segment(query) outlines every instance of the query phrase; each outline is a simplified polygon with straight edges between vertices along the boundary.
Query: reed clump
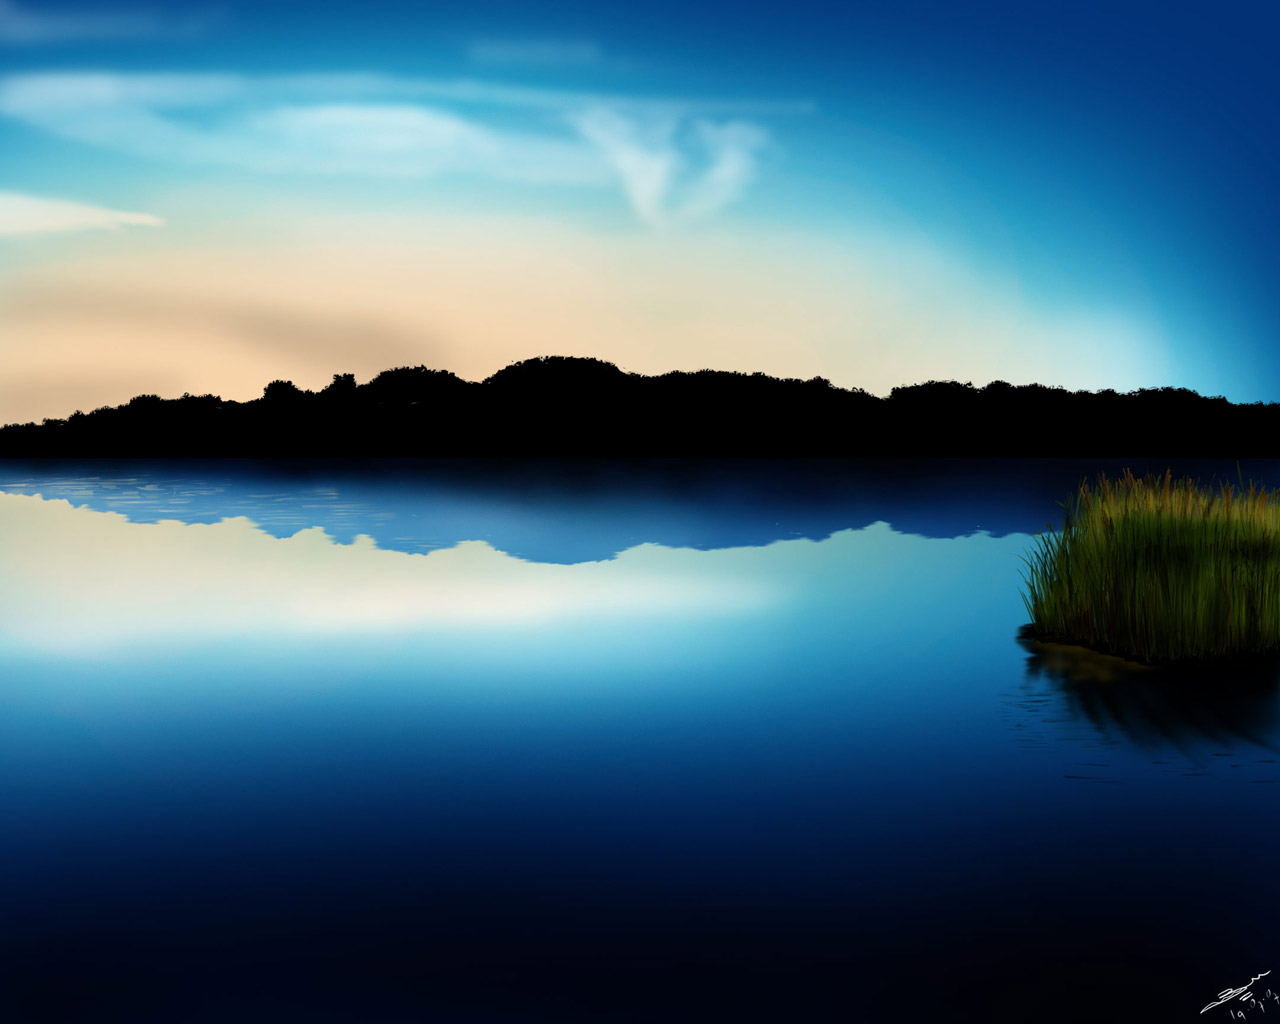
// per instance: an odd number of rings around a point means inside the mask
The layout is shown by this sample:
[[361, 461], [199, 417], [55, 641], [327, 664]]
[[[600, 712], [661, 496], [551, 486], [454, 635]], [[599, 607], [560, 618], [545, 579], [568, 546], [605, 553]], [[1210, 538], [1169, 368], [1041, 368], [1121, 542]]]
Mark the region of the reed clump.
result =
[[1280, 492], [1225, 483], [1217, 495], [1192, 480], [1147, 475], [1137, 480], [1128, 468], [1118, 480], [1099, 474], [1096, 486], [1081, 482], [1073, 507], [1065, 506], [1063, 528], [1038, 534], [1023, 577], [1029, 591], [1023, 597], [1037, 638], [1077, 644], [1153, 665], [1280, 656]]

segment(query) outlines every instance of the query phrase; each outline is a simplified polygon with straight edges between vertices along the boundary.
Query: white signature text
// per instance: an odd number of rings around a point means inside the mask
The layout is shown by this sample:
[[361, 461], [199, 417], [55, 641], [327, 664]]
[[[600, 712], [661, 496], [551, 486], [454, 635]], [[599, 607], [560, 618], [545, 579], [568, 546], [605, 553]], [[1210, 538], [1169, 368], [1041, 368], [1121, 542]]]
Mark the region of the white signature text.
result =
[[1200, 1011], [1201, 1015], [1208, 1010], [1234, 999], [1238, 999], [1246, 1003], [1254, 1001], [1253, 994], [1250, 990], [1253, 983], [1270, 974], [1270, 970], [1251, 978], [1247, 984], [1238, 988], [1222, 990], [1218, 993], [1217, 1000], [1208, 1004]]

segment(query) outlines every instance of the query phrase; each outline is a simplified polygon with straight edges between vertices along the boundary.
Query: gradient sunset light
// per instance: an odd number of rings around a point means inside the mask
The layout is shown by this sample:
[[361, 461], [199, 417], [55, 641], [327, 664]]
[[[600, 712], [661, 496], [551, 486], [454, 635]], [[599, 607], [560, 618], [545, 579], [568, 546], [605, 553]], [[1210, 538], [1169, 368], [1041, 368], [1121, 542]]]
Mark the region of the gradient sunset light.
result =
[[596, 356], [642, 374], [707, 367], [829, 380], [876, 393], [929, 379], [1032, 382], [1082, 389], [1182, 386], [1244, 402], [1280, 397], [1274, 243], [1278, 73], [1265, 47], [1277, 18], [1264, 4], [1217, 4], [1211, 18], [1143, 3], [1042, 7], [1000, 2], [748, 6], [477, 3], [451, 11], [410, 3], [107, 4], [0, 1], [0, 422], [39, 420], [151, 393], [254, 398], [275, 377], [318, 388], [340, 371], [365, 380], [387, 367], [423, 363], [478, 380], [515, 360], [546, 354]]

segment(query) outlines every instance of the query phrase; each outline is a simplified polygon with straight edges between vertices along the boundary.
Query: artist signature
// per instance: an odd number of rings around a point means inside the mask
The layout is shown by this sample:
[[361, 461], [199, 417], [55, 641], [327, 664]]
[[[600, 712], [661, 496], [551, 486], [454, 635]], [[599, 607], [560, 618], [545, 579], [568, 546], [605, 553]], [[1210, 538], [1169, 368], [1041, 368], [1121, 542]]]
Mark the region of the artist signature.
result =
[[[1200, 1011], [1201, 1015], [1208, 1010], [1227, 1002], [1238, 999], [1242, 1003], [1251, 1006], [1261, 1005], [1259, 999], [1251, 990], [1253, 983], [1270, 974], [1270, 969], [1257, 976], [1253, 976], [1247, 984], [1238, 988], [1222, 990], [1218, 993], [1217, 1000], [1208, 1004]], [[1269, 988], [1265, 995], [1277, 1000], [1274, 993]], [[1232, 1010], [1232, 1016], [1236, 1017], [1236, 1012]], [[1239, 1016], [1244, 1016], [1242, 1011]]]

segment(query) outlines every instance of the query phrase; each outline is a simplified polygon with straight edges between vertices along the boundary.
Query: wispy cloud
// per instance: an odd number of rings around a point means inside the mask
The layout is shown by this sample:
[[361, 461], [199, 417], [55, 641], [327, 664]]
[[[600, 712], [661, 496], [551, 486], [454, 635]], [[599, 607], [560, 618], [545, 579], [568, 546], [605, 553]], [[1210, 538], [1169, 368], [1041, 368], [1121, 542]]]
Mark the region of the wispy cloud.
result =
[[331, 75], [252, 77], [228, 74], [173, 74], [47, 73], [0, 77], [0, 113], [66, 139], [159, 160], [228, 166], [255, 172], [427, 178], [450, 174], [555, 185], [620, 185], [636, 214], [646, 225], [668, 227], [712, 216], [745, 195], [770, 134], [757, 120], [772, 110], [795, 111], [803, 107], [718, 101], [614, 97], [462, 80], [398, 79], [375, 75]]
[[44, 13], [10, 0], [0, 0], [0, 44], [34, 45], [81, 41], [191, 36], [201, 32], [211, 20], [209, 12], [177, 20], [169, 20], [152, 13], [131, 10], [101, 11], [80, 10], [57, 13]]
[[118, 211], [70, 201], [45, 198], [10, 192], [0, 192], [0, 235], [36, 234], [54, 232], [112, 229], [128, 226], [160, 226], [164, 222], [158, 217], [145, 213]]
[[674, 118], [657, 118], [644, 125], [626, 118], [606, 107], [596, 106], [570, 119], [581, 134], [599, 148], [619, 174], [626, 194], [638, 216], [646, 222], [656, 223], [663, 219], [665, 202], [681, 158], [671, 144], [676, 124]]
[[376, 177], [432, 177], [449, 174], [573, 184], [609, 182], [608, 169], [598, 155], [575, 139], [547, 132], [492, 128], [436, 106], [395, 100], [393, 90], [378, 89], [379, 79], [255, 79], [229, 75], [159, 75], [47, 74], [0, 79], [0, 112], [67, 139], [158, 160], [233, 167], [256, 172], [360, 175]]
[[715, 214], [743, 196], [757, 172], [758, 153], [771, 142], [768, 133], [758, 125], [744, 122], [715, 123], [699, 121], [697, 129], [709, 159], [707, 170], [692, 186], [679, 213], [685, 219], [697, 219]]
[[667, 227], [712, 216], [740, 198], [756, 173], [758, 152], [769, 142], [769, 135], [761, 126], [746, 122], [714, 123], [700, 120], [695, 126], [704, 155], [703, 170], [685, 183], [679, 179], [687, 158], [676, 145], [677, 120], [669, 117], [646, 121], [625, 118], [609, 108], [597, 106], [574, 117], [573, 122], [585, 138], [595, 143], [618, 172], [629, 200], [639, 219], [655, 227]]
[[35, 72], [0, 77], [0, 112], [39, 121], [50, 113], [99, 110], [111, 106], [128, 106], [170, 111], [211, 107], [235, 103], [265, 105], [299, 102], [419, 102], [424, 100], [477, 107], [535, 111], [553, 114], [603, 107], [631, 116], [681, 118], [704, 117], [790, 117], [812, 114], [816, 107], [811, 101], [641, 96], [577, 90], [553, 89], [468, 78], [442, 79], [392, 77], [375, 73], [337, 73], [249, 76], [232, 73]]

